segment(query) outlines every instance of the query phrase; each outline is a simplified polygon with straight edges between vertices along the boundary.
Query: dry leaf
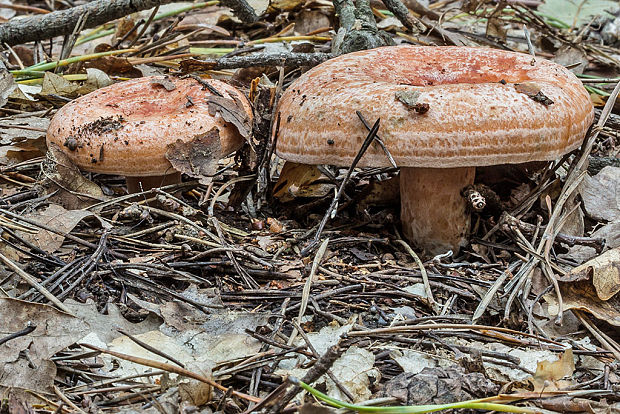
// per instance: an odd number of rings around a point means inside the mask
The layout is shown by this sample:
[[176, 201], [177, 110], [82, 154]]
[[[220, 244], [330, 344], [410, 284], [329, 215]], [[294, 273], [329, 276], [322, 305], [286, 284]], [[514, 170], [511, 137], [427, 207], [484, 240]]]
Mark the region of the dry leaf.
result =
[[[83, 219], [89, 217], [96, 217], [92, 212], [85, 210], [65, 210], [62, 206], [55, 204], [50, 204], [46, 209], [23, 215], [23, 216], [57, 230], [60, 234], [68, 233]], [[65, 239], [62, 235], [42, 229], [35, 234], [19, 232], [24, 239], [32, 243], [41, 249], [49, 253], [52, 253], [60, 249]]]
[[565, 282], [570, 282], [587, 280], [591, 280], [596, 290], [597, 296], [604, 301], [608, 300], [620, 291], [620, 248], [615, 248], [604, 253], [573, 269], [559, 280]]
[[65, 97], [73, 97], [77, 96], [77, 92], [80, 86], [67, 80], [62, 76], [55, 74], [52, 72], [47, 71], [44, 76], [41, 90], [39, 94], [44, 96], [51, 95], [55, 95]]
[[[40, 392], [50, 392], [56, 373], [56, 368], [53, 362], [49, 360], [54, 354], [77, 341], [89, 332], [90, 327], [78, 318], [66, 314], [50, 306], [46, 305], [7, 298], [0, 298], [0, 314], [2, 318], [0, 325], [0, 338], [25, 329], [29, 324], [35, 328], [31, 333], [17, 337], [5, 343], [0, 346], [0, 394], [4, 388], [18, 387]], [[28, 359], [20, 356], [23, 351], [27, 351]]]
[[620, 167], [607, 166], [593, 177], [586, 176], [582, 184], [579, 189], [584, 205], [585, 211], [588, 216], [597, 220], [613, 221], [620, 220]]
[[529, 98], [546, 106], [552, 105], [554, 102], [543, 93], [539, 85], [533, 82], [522, 82], [524, 83], [515, 84], [514, 87], [518, 93], [522, 93], [528, 96]]
[[176, 89], [176, 84], [170, 80], [167, 76], [164, 77], [155, 79], [150, 82], [153, 85], [159, 85], [163, 87], [168, 91], [172, 91], [172, 90]]
[[[563, 310], [578, 309], [586, 311], [590, 313], [597, 318], [615, 326], [620, 326], [620, 295], [615, 296], [606, 301], [602, 301], [598, 296], [594, 287], [590, 280], [565, 283], [560, 283], [560, 289], [563, 300]], [[558, 306], [557, 299], [553, 293], [544, 296], [545, 300], [548, 304], [548, 310], [550, 315], [555, 316], [558, 312]]]
[[420, 95], [420, 92], [416, 90], [402, 90], [395, 93], [395, 97], [401, 102], [409, 109], [422, 114], [426, 113], [430, 108], [428, 103], [421, 103], [417, 101]]
[[80, 171], [71, 161], [65, 153], [56, 144], [50, 144], [46, 160], [43, 164], [43, 170], [45, 178], [44, 184], [48, 187], [49, 192], [58, 190], [58, 193], [50, 199], [69, 209], [79, 209], [87, 207], [95, 203], [106, 199], [100, 187], [91, 181], [85, 178]]
[[198, 179], [203, 184], [208, 184], [217, 169], [218, 162], [221, 157], [221, 147], [218, 128], [214, 128], [205, 133], [195, 136], [192, 140], [188, 141], [177, 140], [174, 144], [169, 144], [165, 156], [170, 162], [175, 170]]
[[283, 202], [288, 202], [293, 200], [298, 197], [307, 197], [318, 198], [323, 197], [332, 191], [333, 185], [332, 183], [327, 182], [327, 177], [321, 173], [317, 166], [313, 165], [299, 164], [287, 161], [284, 165], [273, 191], [273, 196]]
[[[212, 400], [212, 387], [204, 382], [189, 378], [182, 378], [178, 385], [179, 397], [183, 403], [190, 404], [196, 407], [202, 406]], [[212, 378], [212, 372], [211, 370], [213, 363], [209, 361], [201, 361], [188, 364], [187, 369], [194, 373], [197, 373], [207, 378]]]
[[536, 372], [534, 376], [530, 380], [534, 386], [534, 392], [551, 391], [562, 389], [571, 384], [571, 381], [562, 381], [562, 378], [571, 377], [575, 369], [574, 358], [572, 349], [568, 349], [562, 354], [561, 354], [558, 360], [551, 362], [546, 360], [538, 362]]
[[108, 75], [104, 72], [98, 69], [94, 68], [86, 68], [87, 75], [87, 79], [85, 83], [79, 88], [77, 92], [79, 95], [83, 95], [104, 87], [111, 85], [113, 82]]
[[13, 77], [4, 64], [5, 63], [0, 62], [0, 108], [5, 105], [9, 97], [17, 87]]
[[0, 120], [0, 144], [6, 145], [28, 140], [37, 140], [45, 137], [48, 126], [51, 121], [47, 118], [43, 118], [36, 116], [30, 116], [23, 118], [16, 118], [12, 119], [8, 118]]
[[249, 139], [252, 128], [251, 122], [241, 102], [236, 100], [214, 95], [212, 95], [207, 98], [210, 114], [214, 116], [218, 112], [225, 121], [235, 125], [239, 133], [247, 140]]

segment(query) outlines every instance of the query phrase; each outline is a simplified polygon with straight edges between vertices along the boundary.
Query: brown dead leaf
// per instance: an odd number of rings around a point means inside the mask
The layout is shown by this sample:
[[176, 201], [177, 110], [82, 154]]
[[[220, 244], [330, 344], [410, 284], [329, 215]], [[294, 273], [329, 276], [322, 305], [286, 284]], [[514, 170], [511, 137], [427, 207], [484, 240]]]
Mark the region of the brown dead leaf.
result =
[[168, 91], [172, 91], [172, 90], [176, 89], [176, 84], [170, 80], [166, 75], [165, 77], [161, 78], [157, 78], [149, 82], [153, 85], [159, 85], [163, 87]]
[[[534, 392], [551, 391], [562, 389], [571, 384], [570, 377], [571, 377], [575, 369], [574, 358], [572, 349], [568, 349], [562, 354], [561, 354], [558, 360], [551, 362], [546, 360], [538, 362], [536, 372], [534, 376], [530, 380], [534, 386]], [[562, 380], [566, 378], [569, 378], [568, 380]]]
[[[209, 384], [190, 378], [184, 378], [178, 383], [179, 396], [182, 403], [189, 404], [198, 407], [208, 403], [212, 398], [212, 388]], [[211, 361], [202, 361], [189, 364], [186, 368], [192, 372], [197, 373], [207, 378], [212, 378], [212, 372], [211, 368], [213, 364]]]
[[337, 410], [332, 408], [316, 404], [310, 404], [309, 403], [302, 405], [299, 409], [299, 414], [333, 414], [337, 412]]
[[[54, 229], [62, 233], [68, 233], [82, 220], [88, 217], [96, 217], [92, 212], [84, 210], [65, 210], [62, 206], [55, 204], [51, 204], [44, 210], [23, 215], [30, 219]], [[32, 243], [41, 249], [49, 253], [57, 251], [63, 244], [65, 237], [59, 234], [53, 233], [47, 230], [41, 229], [42, 230], [34, 234], [31, 233], [19, 232], [24, 239]]]
[[329, 17], [323, 12], [319, 10], [311, 10], [305, 9], [297, 14], [295, 21], [295, 31], [303, 35], [316, 31], [316, 30], [332, 26]]
[[212, 95], [207, 98], [210, 114], [214, 116], [218, 111], [225, 121], [235, 125], [238, 131], [248, 142], [252, 128], [251, 121], [246, 112], [241, 102], [235, 96], [235, 100], [215, 95]]
[[[0, 389], [11, 387], [18, 387], [33, 390], [39, 392], [50, 392], [56, 373], [55, 364], [49, 360], [54, 354], [77, 341], [90, 331], [90, 327], [79, 319], [62, 312], [50, 306], [8, 298], [0, 298], [0, 313], [2, 320], [0, 327], [0, 337], [5, 337], [13, 333], [21, 331], [29, 325], [36, 327], [31, 333], [17, 337], [3, 344], [0, 348]], [[21, 356], [22, 351], [27, 351], [28, 359]]]
[[133, 66], [127, 58], [114, 56], [106, 56], [86, 63], [85, 68], [96, 68], [110, 75], [117, 75], [121, 74], [132, 77], [137, 77], [141, 76], [141, 72]]
[[332, 191], [333, 184], [327, 182], [327, 177], [321, 173], [317, 166], [311, 165], [293, 163], [287, 161], [284, 165], [273, 191], [273, 196], [283, 202], [288, 202], [300, 197], [305, 197], [318, 198], [323, 197]]
[[548, 97], [543, 93], [540, 86], [534, 82], [522, 82], [524, 83], [515, 84], [514, 87], [518, 93], [522, 93], [526, 95], [533, 100], [542, 104], [546, 106], [552, 105], [554, 102]]
[[64, 77], [48, 71], [44, 76], [41, 90], [40, 95], [46, 96], [49, 95], [54, 95], [66, 97], [73, 97], [77, 96], [77, 92], [79, 88], [80, 88], [78, 84], [67, 81]]
[[269, 5], [268, 10], [267, 8], [267, 13], [271, 13], [281, 11], [291, 11], [301, 7], [305, 2], [304, 0], [272, 0]]
[[58, 193], [50, 199], [68, 209], [81, 209], [89, 206], [95, 203], [106, 199], [100, 187], [91, 181], [85, 178], [80, 171], [57, 145], [50, 144], [47, 154], [47, 158], [42, 167], [45, 179], [43, 185], [48, 188], [48, 193], [58, 190]]
[[[620, 326], [620, 295], [615, 296], [606, 301], [601, 300], [598, 296], [592, 282], [588, 280], [579, 281], [559, 284], [563, 300], [563, 307], [564, 311], [572, 309], [579, 309], [590, 313], [597, 318], [615, 326]], [[549, 314], [553, 316], [557, 315], [558, 311], [558, 305], [556, 295], [551, 293], [544, 296], [546, 303], [547, 301]]]
[[585, 210], [587, 215], [596, 220], [612, 221], [620, 220], [620, 167], [606, 166], [599, 173], [592, 177], [586, 176], [582, 184], [578, 189], [583, 200]]
[[14, 414], [35, 414], [36, 412], [32, 406], [26, 401], [20, 398], [11, 390], [8, 400], [8, 412]]
[[185, 142], [178, 140], [173, 144], [169, 144], [165, 156], [170, 162], [175, 170], [198, 179], [203, 184], [208, 184], [217, 169], [218, 162], [221, 157], [221, 147], [218, 129], [214, 128], [205, 133], [195, 136], [192, 140]]
[[598, 298], [604, 301], [608, 300], [620, 291], [620, 248], [615, 248], [604, 253], [573, 269], [559, 280], [563, 282], [570, 282], [591, 280], [597, 294]]

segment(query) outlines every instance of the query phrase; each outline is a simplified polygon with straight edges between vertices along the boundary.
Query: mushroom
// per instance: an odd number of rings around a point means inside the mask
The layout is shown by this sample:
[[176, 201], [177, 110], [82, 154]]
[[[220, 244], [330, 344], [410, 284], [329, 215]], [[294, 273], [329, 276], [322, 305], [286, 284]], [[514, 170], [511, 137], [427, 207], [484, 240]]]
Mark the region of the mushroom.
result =
[[105, 87], [76, 99], [59, 109], [51, 121], [47, 133], [47, 144], [57, 144], [79, 168], [92, 172], [126, 176], [128, 192], [133, 193], [168, 184], [180, 182], [180, 172], [174, 169], [165, 154], [174, 145], [190, 142], [216, 128], [219, 133], [210, 135], [219, 138], [218, 159], [235, 151], [243, 145], [244, 138], [235, 124], [229, 122], [231, 116], [223, 116], [218, 108], [210, 107], [214, 100], [228, 99], [246, 122], [252, 118], [252, 109], [244, 95], [235, 88], [221, 81], [212, 79], [202, 80], [164, 76], [151, 76], [130, 80]]
[[[359, 111], [370, 122], [380, 119], [379, 136], [400, 168], [401, 222], [404, 236], [433, 255], [449, 249], [457, 250], [465, 244], [470, 221], [466, 202], [460, 192], [474, 181], [475, 167], [556, 159], [580, 146], [593, 119], [593, 106], [583, 85], [570, 71], [555, 63], [526, 54], [482, 48], [393, 46], [380, 48], [343, 55], [316, 66], [291, 84], [279, 100], [278, 118], [273, 131], [277, 144], [277, 154], [288, 161], [310, 164], [350, 165], [368, 133], [354, 112]], [[391, 165], [380, 145], [372, 144], [359, 162], [359, 166], [385, 167]]]

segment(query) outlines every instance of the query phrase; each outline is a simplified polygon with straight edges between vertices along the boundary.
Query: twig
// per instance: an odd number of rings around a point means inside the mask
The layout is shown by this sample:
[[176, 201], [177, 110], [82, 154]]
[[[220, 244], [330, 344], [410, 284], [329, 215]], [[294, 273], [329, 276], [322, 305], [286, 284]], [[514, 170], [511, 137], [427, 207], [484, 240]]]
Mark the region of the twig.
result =
[[234, 14], [244, 23], [253, 23], [257, 21], [258, 17], [253, 9], [246, 0], [220, 0], [221, 5], [228, 7], [233, 10]]
[[[300, 324], [305, 313], [309, 299], [312, 283], [315, 275], [326, 251], [330, 239], [326, 238], [321, 245], [318, 250], [314, 258], [311, 269], [310, 273], [304, 285], [302, 293], [302, 299], [297, 318], [297, 323]], [[297, 331], [294, 330], [291, 334], [287, 343], [290, 346], [293, 342], [296, 336]]]
[[[327, 372], [331, 367], [335, 361], [339, 358], [341, 351], [339, 344], [336, 344], [328, 349], [326, 353], [320, 358], [316, 362], [307, 372], [302, 379], [303, 382], [310, 384], [314, 382]], [[270, 408], [268, 412], [271, 413], [280, 413], [285, 406], [302, 390], [297, 384], [290, 384], [286, 392], [279, 401]]]
[[284, 67], [315, 66], [333, 57], [331, 53], [289, 53], [267, 54], [260, 53], [243, 56], [225, 57], [217, 59], [204, 59], [206, 60], [191, 59], [185, 60], [180, 63], [181, 71], [186, 72], [229, 69], [242, 68], [260, 66], [282, 66]]
[[69, 308], [68, 308], [50, 292], [44, 287], [40, 285], [38, 281], [32, 276], [23, 270], [12, 261], [1, 253], [0, 254], [0, 261], [2, 261], [16, 273], [25, 281], [29, 284], [36, 289], [55, 305], [60, 309], [65, 312], [72, 316], [75, 316]]
[[13, 19], [6, 23], [0, 25], [0, 43], [6, 43], [12, 45], [47, 39], [52, 37], [70, 34], [82, 16], [88, 15], [84, 23], [84, 28], [91, 28], [142, 10], [150, 9], [159, 5], [171, 3], [177, 0], [97, 0], [85, 4], [67, 9], [46, 14], [18, 19]]
[[182, 368], [185, 368], [185, 365], [181, 362], [160, 350], [144, 342], [120, 328], [116, 328], [118, 332], [128, 337], [132, 341], [138, 345], [151, 352], [162, 357], [171, 361], [176, 364]]
[[12, 333], [2, 338], [0, 338], [0, 345], [2, 345], [11, 340], [19, 337], [27, 335], [35, 330], [37, 326], [35, 325], [30, 321], [28, 321], [26, 326], [27, 327], [17, 332]]
[[345, 186], [356, 166], [370, 145], [375, 139], [376, 134], [379, 128], [380, 119], [377, 119], [363, 143], [347, 172], [332, 202], [317, 229], [316, 233], [312, 242], [301, 251], [301, 255], [304, 256], [308, 255], [317, 245], [323, 230], [327, 222], [331, 218], [333, 218], [332, 215], [336, 208]]
[[394, 15], [407, 29], [412, 30], [414, 27], [413, 20], [409, 13], [409, 9], [405, 6], [401, 0], [382, 0], [388, 10], [392, 12]]
[[395, 240], [404, 247], [416, 263], [420, 270], [424, 285], [427, 298], [426, 298], [432, 310], [437, 313], [439, 309], [438, 305], [434, 298], [427, 273], [425, 268], [422, 262], [418, 256], [409, 245], [408, 243], [401, 239]]
[[[226, 393], [230, 388], [225, 387], [218, 383], [204, 376], [174, 365], [148, 359], [129, 355], [117, 352], [106, 350], [87, 343], [81, 343], [80, 345], [87, 348], [125, 360], [138, 364], [158, 369], [161, 369], [173, 373], [191, 378], [210, 385]], [[260, 398], [255, 397], [233, 390], [231, 394], [248, 401], [259, 402]]]
[[[293, 326], [295, 327], [295, 331], [298, 332], [303, 339], [315, 358], [319, 360], [320, 355], [312, 344], [310, 340], [299, 324], [294, 321], [292, 321]], [[354, 401], [354, 396], [350, 392], [336, 377], [329, 368], [326, 373], [329, 377], [336, 385], [340, 390], [350, 401]]]

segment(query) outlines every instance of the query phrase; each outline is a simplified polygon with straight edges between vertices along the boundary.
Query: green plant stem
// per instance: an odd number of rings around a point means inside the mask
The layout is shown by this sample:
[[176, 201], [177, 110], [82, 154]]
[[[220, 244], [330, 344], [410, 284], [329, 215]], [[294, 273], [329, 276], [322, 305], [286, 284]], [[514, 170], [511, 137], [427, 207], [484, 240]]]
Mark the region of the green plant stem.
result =
[[336, 408], [345, 408], [364, 413], [395, 414], [420, 414], [433, 412], [442, 410], [463, 408], [516, 413], [523, 413], [532, 414], [540, 412], [531, 408], [519, 407], [503, 404], [484, 402], [485, 400], [479, 399], [447, 404], [426, 405], [412, 406], [380, 407], [364, 406], [346, 403], [331, 397], [317, 390], [301, 381], [294, 380], [300, 387], [313, 395], [320, 400]]
[[123, 50], [117, 50], [97, 53], [73, 57], [55, 62], [50, 62], [43, 64], [39, 64], [20, 70], [10, 71], [15, 76], [33, 76], [33, 74], [45, 73], [43, 71], [54, 69], [57, 67], [65, 66], [77, 62], [95, 59], [102, 57], [116, 55], [134, 51], [134, 49], [125, 49]]

